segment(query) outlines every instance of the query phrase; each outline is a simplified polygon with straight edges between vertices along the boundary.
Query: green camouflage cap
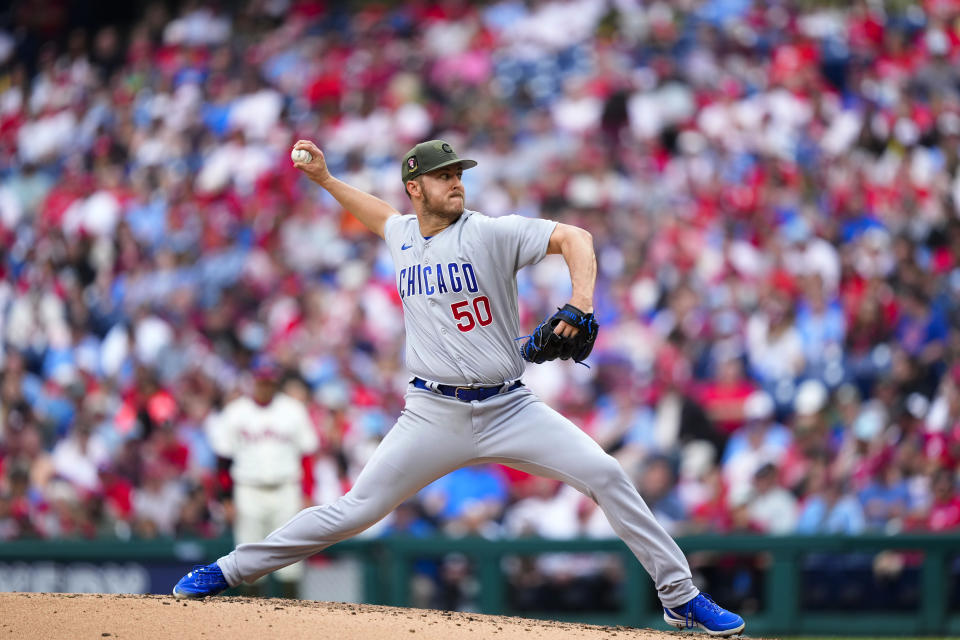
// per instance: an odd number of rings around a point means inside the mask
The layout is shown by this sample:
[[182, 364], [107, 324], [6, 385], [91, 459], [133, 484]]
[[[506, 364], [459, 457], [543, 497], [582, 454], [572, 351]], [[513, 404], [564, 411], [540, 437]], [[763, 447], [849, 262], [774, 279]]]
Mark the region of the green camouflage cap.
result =
[[477, 161], [459, 158], [451, 146], [443, 140], [430, 140], [416, 145], [405, 154], [401, 168], [402, 181], [404, 185], [408, 180], [437, 169], [451, 165], [460, 164], [463, 170], [477, 166]]

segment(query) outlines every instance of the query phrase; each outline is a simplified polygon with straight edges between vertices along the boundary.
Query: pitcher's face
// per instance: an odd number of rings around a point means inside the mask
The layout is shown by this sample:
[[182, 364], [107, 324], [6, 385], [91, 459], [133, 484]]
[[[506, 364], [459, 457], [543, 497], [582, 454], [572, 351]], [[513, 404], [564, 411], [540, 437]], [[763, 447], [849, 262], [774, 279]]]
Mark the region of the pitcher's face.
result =
[[423, 204], [424, 214], [445, 218], [457, 218], [463, 213], [465, 206], [465, 193], [463, 184], [461, 180], [463, 171], [459, 165], [447, 166], [423, 175], [419, 181]]

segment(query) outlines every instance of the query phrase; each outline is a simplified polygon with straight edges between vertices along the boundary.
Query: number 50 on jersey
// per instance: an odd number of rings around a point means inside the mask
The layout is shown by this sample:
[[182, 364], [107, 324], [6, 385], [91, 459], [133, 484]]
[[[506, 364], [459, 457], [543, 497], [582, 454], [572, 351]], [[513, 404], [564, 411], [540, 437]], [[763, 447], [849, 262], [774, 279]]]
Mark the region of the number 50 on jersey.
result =
[[457, 320], [457, 328], [462, 332], [467, 332], [471, 330], [478, 324], [481, 326], [488, 326], [493, 321], [488, 298], [485, 296], [479, 296], [470, 300], [466, 300], [451, 304], [451, 310], [455, 319]]

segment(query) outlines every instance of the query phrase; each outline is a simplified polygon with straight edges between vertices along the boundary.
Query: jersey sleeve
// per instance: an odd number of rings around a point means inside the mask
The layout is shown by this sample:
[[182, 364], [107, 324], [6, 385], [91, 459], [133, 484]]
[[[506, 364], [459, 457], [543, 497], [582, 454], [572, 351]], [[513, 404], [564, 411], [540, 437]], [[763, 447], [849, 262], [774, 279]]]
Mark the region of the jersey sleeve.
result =
[[208, 417], [203, 428], [212, 450], [220, 457], [231, 458], [235, 455], [235, 442], [233, 422], [230, 409], [231, 408], [227, 407], [222, 411]]
[[309, 414], [305, 407], [295, 399], [292, 403], [294, 409], [296, 422], [298, 426], [297, 433], [297, 439], [301, 455], [309, 455], [314, 453], [318, 447], [319, 443], [317, 434]]
[[395, 243], [395, 235], [398, 229], [402, 228], [403, 215], [392, 215], [386, 219], [384, 226], [384, 240], [391, 248]]
[[493, 231], [492, 239], [494, 250], [505, 263], [513, 264], [515, 271], [529, 265], [535, 264], [544, 258], [547, 252], [550, 237], [557, 225], [557, 221], [524, 217], [517, 215], [509, 215], [498, 218], [490, 219], [490, 225]]

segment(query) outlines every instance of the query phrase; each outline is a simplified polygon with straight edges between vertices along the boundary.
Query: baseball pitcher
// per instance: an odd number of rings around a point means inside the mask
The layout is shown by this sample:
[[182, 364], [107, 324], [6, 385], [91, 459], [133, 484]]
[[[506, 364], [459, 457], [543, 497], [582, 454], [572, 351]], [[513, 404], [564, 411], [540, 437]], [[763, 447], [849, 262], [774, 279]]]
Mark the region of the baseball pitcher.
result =
[[[311, 141], [299, 140], [294, 147], [294, 166], [323, 188], [363, 224], [386, 241], [396, 267], [396, 286], [402, 301], [406, 334], [406, 363], [412, 375], [401, 414], [347, 494], [331, 504], [305, 509], [260, 542], [243, 544], [213, 564], [196, 567], [173, 588], [178, 598], [201, 598], [247, 582], [305, 558], [366, 529], [433, 480], [465, 465], [495, 462], [568, 483], [594, 500], [655, 582], [667, 624], [679, 628], [702, 628], [712, 635], [729, 636], [743, 631], [743, 618], [720, 607], [693, 585], [689, 566], [678, 546], [658, 523], [618, 462], [571, 422], [542, 402], [520, 382], [526, 361], [537, 363], [558, 358], [581, 361], [589, 355], [599, 327], [592, 314], [596, 263], [591, 235], [583, 229], [547, 220], [510, 216], [491, 218], [466, 208], [462, 172], [477, 163], [457, 156], [450, 144], [438, 139], [416, 145], [403, 157], [400, 174], [415, 214], [403, 216], [385, 202], [331, 176], [320, 149]], [[516, 275], [522, 267], [539, 262], [547, 254], [561, 254], [568, 266], [573, 287], [570, 301], [519, 346], [515, 339], [520, 335]]]

